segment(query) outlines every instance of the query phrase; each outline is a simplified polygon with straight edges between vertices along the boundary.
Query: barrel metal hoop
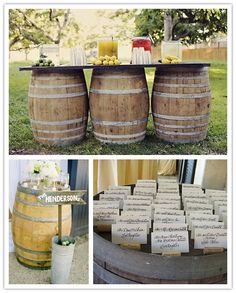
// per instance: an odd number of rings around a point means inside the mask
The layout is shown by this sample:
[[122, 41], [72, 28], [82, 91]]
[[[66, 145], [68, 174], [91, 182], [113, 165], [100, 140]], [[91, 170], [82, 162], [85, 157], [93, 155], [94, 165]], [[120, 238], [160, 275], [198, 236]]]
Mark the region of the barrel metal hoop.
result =
[[34, 263], [40, 263], [51, 262], [51, 258], [49, 259], [41, 260], [37, 260], [29, 258], [26, 257], [21, 255], [17, 254], [18, 257]]
[[157, 134], [171, 135], [182, 136], [187, 136], [200, 135], [203, 134], [201, 135], [205, 134], [204, 135], [208, 132], [206, 131], [201, 131], [191, 132], [185, 133], [179, 132], [163, 131], [159, 129], [156, 129]]
[[43, 251], [33, 250], [23, 247], [19, 245], [14, 241], [12, 242], [14, 242], [14, 246], [18, 249], [19, 249], [25, 252], [38, 255], [43, 254], [51, 254], [51, 251]]
[[125, 138], [134, 138], [145, 135], [146, 134], [146, 130], [144, 131], [139, 133], [126, 135], [111, 135], [103, 134], [96, 132], [93, 133], [98, 137], [104, 138], [108, 138], [109, 140], [109, 138], [114, 139], [116, 138], [120, 139]]
[[36, 120], [30, 119], [30, 121], [33, 125], [34, 124], [48, 125], [55, 126], [68, 125], [76, 123], [85, 122], [87, 122], [87, 116], [83, 117], [82, 117], [78, 119], [69, 120], [61, 121], [52, 121]]
[[96, 125], [111, 126], [133, 126], [143, 124], [147, 122], [148, 120], [148, 118], [140, 119], [142, 120], [125, 121], [107, 121], [99, 120], [95, 118], [93, 118], [92, 121], [92, 123]]
[[95, 89], [91, 88], [90, 91], [90, 93], [99, 94], [117, 95], [133, 94], [137, 94], [147, 92], [147, 88], [133, 89], [125, 89], [121, 90], [111, 89], [112, 90], [106, 89]]
[[120, 145], [134, 143], [142, 141], [145, 137], [145, 135], [141, 136], [137, 138], [135, 138], [131, 140], [126, 140], [118, 141], [102, 139], [98, 137], [96, 137], [100, 142], [107, 143], [115, 144]]
[[162, 86], [170, 88], [196, 88], [209, 87], [209, 83], [192, 84], [170, 84], [157, 82], [156, 85], [158, 86]]
[[54, 141], [58, 141], [58, 142], [62, 141], [62, 142], [66, 140], [70, 140], [79, 139], [83, 137], [84, 137], [85, 134], [83, 132], [82, 134], [75, 136], [68, 137], [52, 138], [48, 137], [47, 139], [47, 137], [43, 137], [35, 135], [33, 136], [37, 139], [43, 140]]
[[[36, 222], [51, 223], [56, 223], [58, 220], [58, 218], [49, 218], [33, 217], [25, 215], [20, 212], [18, 212], [13, 206], [13, 214], [18, 217], [28, 221]], [[67, 214], [62, 217], [63, 222], [65, 220], [67, 220], [71, 218], [71, 213]]]
[[100, 79], [125, 79], [138, 78], [142, 78], [145, 76], [143, 75], [93, 75], [93, 78]]
[[186, 128], [190, 129], [195, 128], [204, 127], [208, 126], [208, 123], [206, 123], [195, 125], [172, 125], [164, 124], [156, 122], [154, 123], [156, 126], [160, 126], [166, 128], [181, 129], [186, 129]]
[[75, 98], [87, 95], [87, 93], [86, 92], [76, 93], [59, 94], [33, 94], [30, 92], [29, 91], [29, 96], [30, 98], [45, 99], [55, 99], [60, 98], [58, 99], [67, 98]]
[[158, 114], [154, 112], [152, 113], [154, 118], [164, 119], [169, 120], [186, 121], [205, 119], [208, 119], [209, 118], [209, 114], [193, 116], [174, 116], [168, 115]]
[[162, 97], [172, 98], [183, 99], [190, 99], [205, 98], [209, 98], [211, 97], [211, 93], [210, 91], [205, 93], [197, 94], [179, 94], [169, 93], [165, 93], [161, 92], [153, 91], [153, 95], [155, 96]]
[[68, 84], [58, 85], [54, 84], [56, 85], [50, 85], [52, 84], [48, 85], [36, 84], [32, 85], [31, 83], [30, 88], [34, 88], [47, 89], [52, 89], [63, 88], [67, 88], [80, 87], [85, 85], [82, 83], [76, 83], [74, 84]]
[[50, 134], [48, 133], [52, 134], [51, 133], [55, 134], [60, 133], [66, 133], [76, 131], [83, 130], [87, 127], [86, 126], [75, 128], [63, 130], [43, 130], [32, 128], [32, 131], [35, 132], [47, 133]]
[[43, 207], [47, 208], [48, 207], [53, 207], [50, 205], [44, 205], [39, 202], [30, 202], [26, 200], [19, 198], [21, 197], [16, 196], [15, 198], [15, 202], [23, 204], [29, 206]]

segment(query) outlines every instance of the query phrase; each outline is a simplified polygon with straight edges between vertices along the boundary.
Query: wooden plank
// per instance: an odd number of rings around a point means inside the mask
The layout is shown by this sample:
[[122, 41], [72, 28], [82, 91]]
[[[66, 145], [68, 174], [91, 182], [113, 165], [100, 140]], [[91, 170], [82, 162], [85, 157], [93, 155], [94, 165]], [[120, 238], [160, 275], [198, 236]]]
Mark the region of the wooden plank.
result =
[[224, 248], [222, 247], [208, 247], [203, 249], [203, 254], [206, 255], [211, 254], [220, 253], [224, 252]]
[[169, 251], [165, 252], [162, 252], [162, 256], [181, 256], [181, 252], [179, 251]]
[[141, 244], [127, 243], [125, 244], [120, 244], [120, 248], [121, 247], [134, 250], [141, 250]]
[[160, 63], [150, 64], [126, 64], [107, 66], [109, 65], [89, 65], [91, 64], [81, 66], [77, 66], [63, 65], [51, 67], [28, 66], [19, 67], [20, 72], [21, 71], [28, 71], [35, 70], [33, 71], [53, 72], [59, 72], [67, 70], [72, 70], [91, 69], [95, 69], [93, 68], [102, 69], [111, 69], [113, 70], [119, 68], [125, 69], [132, 68], [161, 68], [161, 67], [166, 68], [190, 67], [209, 67], [211, 63], [199, 62], [182, 62], [184, 63], [174, 64], [164, 64]]

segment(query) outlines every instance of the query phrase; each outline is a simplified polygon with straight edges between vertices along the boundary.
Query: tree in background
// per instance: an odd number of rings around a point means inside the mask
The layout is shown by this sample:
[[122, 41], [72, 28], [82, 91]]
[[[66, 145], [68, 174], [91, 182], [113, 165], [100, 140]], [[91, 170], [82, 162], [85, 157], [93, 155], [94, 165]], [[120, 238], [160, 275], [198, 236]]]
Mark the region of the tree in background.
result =
[[208, 41], [212, 38], [216, 37], [217, 33], [227, 33], [227, 9], [143, 9], [140, 14], [135, 17], [136, 30], [136, 34], [142, 36], [151, 35], [155, 45], [163, 40], [167, 41], [174, 40], [180, 40], [183, 44], [188, 45]]
[[70, 13], [70, 9], [64, 10], [66, 9], [11, 9], [9, 12], [9, 46], [10, 50], [27, 50], [31, 48], [37, 47], [42, 44], [56, 44], [60, 45], [62, 41], [66, 43], [69, 47], [75, 44], [78, 37], [79, 27], [75, 20], [71, 17]]

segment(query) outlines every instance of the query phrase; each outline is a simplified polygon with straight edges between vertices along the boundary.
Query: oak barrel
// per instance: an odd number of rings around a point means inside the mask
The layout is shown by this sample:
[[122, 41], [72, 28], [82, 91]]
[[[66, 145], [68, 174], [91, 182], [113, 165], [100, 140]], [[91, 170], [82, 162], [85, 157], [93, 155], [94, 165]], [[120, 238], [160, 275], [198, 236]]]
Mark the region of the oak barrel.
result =
[[[37, 197], [40, 193], [40, 191], [24, 187], [18, 184], [12, 215], [12, 228], [13, 240], [15, 247], [15, 251], [17, 259], [20, 263], [30, 268], [41, 269], [49, 269], [51, 265], [51, 245], [52, 237], [58, 233], [58, 206], [54, 205], [43, 205], [37, 202]], [[71, 227], [71, 205], [62, 205], [62, 211], [63, 219], [62, 223], [63, 235], [69, 235]]]
[[106, 69], [102, 68], [93, 70], [89, 97], [91, 117], [95, 136], [99, 141], [116, 144], [127, 144], [142, 141], [145, 137], [148, 118], [149, 102], [147, 84], [144, 70], [143, 68], [133, 69], [124, 69], [114, 68], [109, 68]]
[[43, 144], [58, 145], [67, 145], [81, 141], [85, 137], [87, 124], [88, 110], [88, 98], [86, 85], [83, 70], [70, 70], [58, 72], [47, 72], [38, 70], [32, 72], [31, 81], [28, 94], [29, 98], [29, 113], [31, 126], [35, 140]]
[[200, 66], [180, 66], [176, 67], [164, 66], [156, 69], [152, 95], [152, 113], [157, 137], [164, 141], [176, 143], [188, 143], [200, 141], [206, 139], [210, 111], [211, 95], [208, 72], [208, 67]]
[[227, 282], [227, 252], [209, 255], [175, 256], [165, 256], [123, 248], [105, 239], [96, 233], [95, 232], [93, 237], [94, 255], [94, 283], [99, 284], [129, 284], [133, 283], [150, 284], [218, 284]]

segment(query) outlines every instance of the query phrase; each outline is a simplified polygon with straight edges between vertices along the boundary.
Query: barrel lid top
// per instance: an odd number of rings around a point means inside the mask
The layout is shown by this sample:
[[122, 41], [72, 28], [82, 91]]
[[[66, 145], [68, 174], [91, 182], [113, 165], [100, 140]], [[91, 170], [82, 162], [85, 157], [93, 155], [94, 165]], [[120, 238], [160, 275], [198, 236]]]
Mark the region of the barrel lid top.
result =
[[185, 67], [189, 68], [194, 67], [194, 68], [199, 67], [209, 67], [211, 63], [197, 62], [182, 62], [184, 63], [174, 64], [164, 64], [160, 63], [146, 64], [131, 64], [109, 65], [94, 65], [90, 64], [78, 66], [64, 65], [57, 66], [51, 67], [28, 66], [19, 67], [20, 72], [21, 71], [29, 71], [52, 72], [50, 73], [56, 72], [76, 70], [87, 69], [92, 69], [97, 68], [106, 70], [122, 68], [124, 69], [135, 68], [159, 68], [163, 67], [168, 68]]

